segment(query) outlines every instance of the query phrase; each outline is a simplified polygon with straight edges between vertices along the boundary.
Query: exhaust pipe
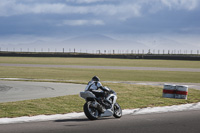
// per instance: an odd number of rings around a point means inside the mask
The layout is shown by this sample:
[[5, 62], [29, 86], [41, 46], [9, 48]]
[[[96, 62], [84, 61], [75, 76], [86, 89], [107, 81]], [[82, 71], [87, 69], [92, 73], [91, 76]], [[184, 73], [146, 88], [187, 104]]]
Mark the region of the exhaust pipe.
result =
[[96, 100], [95, 102], [90, 105], [90, 106], [95, 108], [101, 112], [104, 113], [105, 111], [102, 106], [103, 105], [100, 105]]

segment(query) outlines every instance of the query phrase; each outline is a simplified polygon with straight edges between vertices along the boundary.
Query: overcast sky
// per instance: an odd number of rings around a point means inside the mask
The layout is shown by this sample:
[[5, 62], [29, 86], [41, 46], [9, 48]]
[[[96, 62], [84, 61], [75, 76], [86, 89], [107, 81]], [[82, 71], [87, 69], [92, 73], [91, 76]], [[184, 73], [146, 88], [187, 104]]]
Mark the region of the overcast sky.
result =
[[[116, 46], [119, 49], [123, 49], [123, 44], [127, 44], [127, 49], [142, 48], [140, 49], [158, 48], [165, 49], [169, 47], [169, 49], [176, 44], [176, 49], [186, 48], [196, 49], [200, 48], [200, 0], [0, 0], [0, 43], [1, 49], [10, 48], [28, 47], [32, 46], [51, 47], [46, 44], [57, 47], [74, 47], [82, 49], [92, 47], [86, 44], [90, 37], [94, 46], [100, 49], [98, 44], [99, 40], [105, 40], [100, 43], [109, 43], [105, 45], [102, 45], [103, 49], [111, 49]], [[75, 40], [84, 39], [82, 38], [87, 38], [86, 43], [76, 45], [72, 43]]]

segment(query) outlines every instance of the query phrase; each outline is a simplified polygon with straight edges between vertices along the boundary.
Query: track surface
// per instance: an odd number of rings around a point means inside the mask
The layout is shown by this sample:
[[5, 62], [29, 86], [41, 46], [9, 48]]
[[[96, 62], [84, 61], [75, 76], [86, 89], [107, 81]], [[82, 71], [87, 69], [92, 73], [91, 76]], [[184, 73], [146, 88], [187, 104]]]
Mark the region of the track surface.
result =
[[199, 123], [200, 121], [200, 110], [196, 111], [173, 112], [169, 113], [152, 114], [140, 115], [124, 115], [121, 119], [116, 119], [112, 117], [108, 118], [103, 118], [99, 120], [93, 121], [89, 121], [87, 118], [83, 117], [75, 119], [68, 119], [52, 121], [45, 122], [29, 123], [14, 124], [4, 125], [0, 125], [0, 131], [3, 133], [21, 133], [25, 132], [32, 133], [68, 133], [66, 132], [73, 133], [86, 133], [84, 132], [91, 133], [93, 132], [98, 133], [122, 133], [120, 132], [127, 133], [145, 133], [149, 132], [156, 133], [199, 133], [200, 129]]
[[89, 66], [73, 65], [51, 65], [35, 64], [12, 64], [4, 63], [0, 63], [0, 66], [6, 66], [27, 67], [48, 67], [65, 68], [73, 68], [90, 69], [109, 69], [126, 70], [149, 70], [166, 71], [177, 71], [194, 72], [200, 72], [200, 69], [198, 68], [169, 68], [153, 67], [131, 67], [115, 66]]
[[69, 95], [79, 94], [79, 92], [84, 90], [85, 86], [86, 85], [77, 84], [63, 83], [59, 83], [41, 82], [36, 82], [18, 81], [0, 81], [0, 102], [8, 102], [25, 100], [42, 98], [53, 97]]

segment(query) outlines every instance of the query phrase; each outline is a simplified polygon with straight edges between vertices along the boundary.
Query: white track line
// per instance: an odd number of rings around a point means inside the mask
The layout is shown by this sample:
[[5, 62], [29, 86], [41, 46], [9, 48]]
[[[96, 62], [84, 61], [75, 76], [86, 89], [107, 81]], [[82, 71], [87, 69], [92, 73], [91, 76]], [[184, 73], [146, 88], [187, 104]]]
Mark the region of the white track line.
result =
[[[83, 112], [79, 113], [71, 113], [65, 114], [47, 115], [41, 115], [29, 117], [28, 116], [13, 118], [0, 118], [0, 124], [20, 123], [31, 122], [49, 121], [54, 120], [72, 119], [73, 118], [85, 117], [85, 116]], [[151, 107], [146, 108], [136, 109], [127, 109], [123, 110], [123, 115], [129, 115], [127, 114], [136, 115], [142, 114], [157, 113], [174, 112], [182, 111], [193, 110], [200, 110], [200, 101], [199, 103], [187, 104], [179, 105], [169, 106], [159, 107], [155, 107], [149, 108]]]

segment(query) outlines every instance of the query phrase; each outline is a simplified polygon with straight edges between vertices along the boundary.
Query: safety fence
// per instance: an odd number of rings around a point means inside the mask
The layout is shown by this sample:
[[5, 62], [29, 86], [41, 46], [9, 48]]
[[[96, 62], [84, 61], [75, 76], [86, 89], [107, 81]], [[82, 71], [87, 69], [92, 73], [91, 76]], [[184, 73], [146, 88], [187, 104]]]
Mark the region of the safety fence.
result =
[[72, 48], [57, 48], [53, 49], [47, 48], [37, 48], [39, 49], [33, 48], [1, 48], [0, 46], [0, 52], [36, 52], [34, 53], [42, 52], [47, 53], [45, 52], [54, 53], [78, 53], [95, 54], [154, 54], [158, 55], [163, 54], [169, 54], [177, 55], [188, 54], [193, 55], [191, 54], [198, 55], [200, 54], [200, 50], [185, 50], [181, 49], [177, 50], [177, 49], [172, 50], [162, 49], [164, 50], [156, 49], [138, 49], [116, 50], [117, 49], [113, 50], [87, 50]]

